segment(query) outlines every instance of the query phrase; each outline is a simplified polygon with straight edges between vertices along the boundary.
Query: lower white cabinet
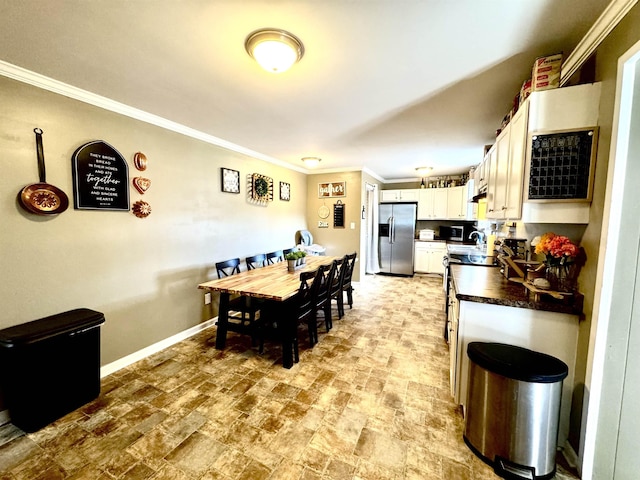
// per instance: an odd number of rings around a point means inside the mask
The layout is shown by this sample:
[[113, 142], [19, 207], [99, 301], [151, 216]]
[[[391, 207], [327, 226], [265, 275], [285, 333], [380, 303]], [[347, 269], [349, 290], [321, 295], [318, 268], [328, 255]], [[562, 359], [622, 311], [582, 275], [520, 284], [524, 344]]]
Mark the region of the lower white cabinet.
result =
[[414, 247], [414, 273], [434, 273], [442, 275], [444, 274], [443, 258], [446, 254], [447, 251], [445, 243], [441, 242], [415, 242]]
[[554, 356], [568, 365], [570, 374], [563, 380], [558, 440], [558, 445], [563, 446], [567, 440], [569, 428], [569, 421], [574, 383], [574, 367], [576, 359], [579, 319], [577, 315], [466, 301], [454, 301], [454, 306], [449, 299], [449, 328], [451, 364], [450, 376], [452, 393], [457, 404], [466, 406], [469, 369], [469, 359], [467, 355], [467, 347], [470, 342], [498, 342], [522, 347]]

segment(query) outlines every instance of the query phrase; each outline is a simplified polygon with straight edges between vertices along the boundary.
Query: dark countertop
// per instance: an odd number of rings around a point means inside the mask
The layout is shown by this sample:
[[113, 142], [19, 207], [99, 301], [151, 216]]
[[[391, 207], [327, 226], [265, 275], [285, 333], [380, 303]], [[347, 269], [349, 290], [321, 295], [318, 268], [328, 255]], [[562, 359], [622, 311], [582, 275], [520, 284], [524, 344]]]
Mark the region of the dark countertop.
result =
[[456, 294], [458, 300], [547, 311], [580, 315], [582, 311], [582, 295], [577, 293], [576, 298], [569, 297], [565, 300], [557, 300], [547, 295], [542, 295], [541, 301], [535, 303], [534, 296], [523, 285], [507, 280], [500, 272], [500, 268], [479, 268], [473, 265], [450, 264], [451, 277], [454, 283]]

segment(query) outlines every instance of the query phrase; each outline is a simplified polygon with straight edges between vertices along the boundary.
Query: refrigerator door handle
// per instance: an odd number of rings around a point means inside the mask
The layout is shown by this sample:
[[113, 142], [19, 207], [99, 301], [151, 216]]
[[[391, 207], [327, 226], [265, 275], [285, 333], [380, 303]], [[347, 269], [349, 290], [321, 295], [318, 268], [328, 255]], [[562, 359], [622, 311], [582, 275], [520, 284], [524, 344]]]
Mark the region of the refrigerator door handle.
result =
[[392, 215], [392, 217], [390, 217], [390, 228], [389, 243], [391, 244], [395, 243], [395, 219]]

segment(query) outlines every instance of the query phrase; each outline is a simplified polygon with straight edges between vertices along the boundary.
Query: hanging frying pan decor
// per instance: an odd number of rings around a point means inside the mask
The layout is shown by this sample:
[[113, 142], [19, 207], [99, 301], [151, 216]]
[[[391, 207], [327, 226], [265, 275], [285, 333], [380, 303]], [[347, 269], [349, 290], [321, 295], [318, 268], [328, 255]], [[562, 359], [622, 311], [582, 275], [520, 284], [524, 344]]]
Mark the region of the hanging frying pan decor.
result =
[[129, 211], [129, 188], [128, 165], [122, 155], [112, 146], [101, 140], [96, 140], [80, 146], [72, 155], [72, 167], [74, 191], [74, 209], [113, 210]]
[[64, 212], [68, 207], [69, 201], [67, 195], [60, 189], [50, 184], [46, 183], [46, 173], [42, 137], [43, 131], [39, 128], [35, 128], [37, 156], [39, 176], [40, 182], [26, 186], [19, 193], [19, 202], [23, 209], [31, 213], [42, 215], [54, 215]]

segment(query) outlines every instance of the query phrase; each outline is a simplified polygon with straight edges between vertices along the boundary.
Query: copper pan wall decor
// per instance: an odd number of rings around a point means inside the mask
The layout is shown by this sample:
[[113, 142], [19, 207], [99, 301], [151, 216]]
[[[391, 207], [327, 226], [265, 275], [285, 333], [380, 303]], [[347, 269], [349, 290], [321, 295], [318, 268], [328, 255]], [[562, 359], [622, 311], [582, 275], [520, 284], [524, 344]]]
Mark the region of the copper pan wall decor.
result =
[[134, 203], [132, 209], [134, 215], [138, 218], [145, 218], [151, 214], [151, 208], [150, 204], [144, 201], [140, 200]]
[[46, 183], [46, 173], [42, 137], [43, 131], [39, 128], [35, 128], [37, 156], [39, 176], [40, 182], [38, 183], [25, 186], [20, 192], [18, 198], [20, 205], [28, 212], [40, 215], [54, 215], [64, 212], [68, 207], [69, 201], [67, 195], [61, 190], [53, 185]]
[[147, 166], [147, 158], [145, 154], [141, 152], [138, 152], [134, 154], [134, 165], [137, 170], [142, 171], [146, 170]]
[[134, 177], [133, 182], [133, 184], [137, 191], [141, 194], [143, 194], [150, 188], [151, 184], [151, 180], [147, 178], [143, 177]]

